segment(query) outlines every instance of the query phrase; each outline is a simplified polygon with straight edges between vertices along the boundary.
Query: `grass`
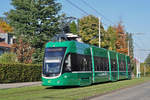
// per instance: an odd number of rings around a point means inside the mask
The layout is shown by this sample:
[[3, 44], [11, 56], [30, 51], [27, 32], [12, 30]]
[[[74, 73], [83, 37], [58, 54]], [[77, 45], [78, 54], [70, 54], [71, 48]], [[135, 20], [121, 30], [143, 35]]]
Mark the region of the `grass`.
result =
[[0, 89], [0, 100], [75, 100], [87, 98], [92, 96], [99, 95], [110, 92], [114, 90], [127, 87], [136, 85], [137, 84], [144, 83], [142, 82], [150, 81], [150, 78], [148, 77], [144, 77], [146, 78], [135, 79], [129, 80], [125, 80], [116, 82], [112, 82], [99, 84], [94, 85], [85, 87], [81, 87], [67, 88], [57, 88], [49, 87], [49, 88], [41, 86], [33, 86], [17, 88], [7, 89]]

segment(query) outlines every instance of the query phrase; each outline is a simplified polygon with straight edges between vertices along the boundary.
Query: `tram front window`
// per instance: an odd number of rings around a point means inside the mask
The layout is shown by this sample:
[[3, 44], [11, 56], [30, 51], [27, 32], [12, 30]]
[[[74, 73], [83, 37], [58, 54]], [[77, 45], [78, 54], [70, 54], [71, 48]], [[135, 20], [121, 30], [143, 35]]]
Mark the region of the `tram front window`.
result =
[[54, 47], [56, 48], [53, 47], [51, 48], [46, 48], [45, 51], [44, 63], [43, 70], [43, 75], [47, 77], [53, 77], [59, 75], [61, 68], [62, 59], [63, 59], [66, 48]]

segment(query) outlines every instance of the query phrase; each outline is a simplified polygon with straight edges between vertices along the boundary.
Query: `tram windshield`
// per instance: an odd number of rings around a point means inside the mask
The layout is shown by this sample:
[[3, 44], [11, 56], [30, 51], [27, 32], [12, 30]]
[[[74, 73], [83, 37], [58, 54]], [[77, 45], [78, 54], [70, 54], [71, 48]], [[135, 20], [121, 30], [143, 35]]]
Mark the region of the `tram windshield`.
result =
[[53, 47], [49, 48], [46, 48], [45, 51], [44, 63], [43, 68], [43, 74], [48, 77], [53, 76], [57, 76], [60, 72], [62, 59], [63, 59], [66, 48], [58, 47]]

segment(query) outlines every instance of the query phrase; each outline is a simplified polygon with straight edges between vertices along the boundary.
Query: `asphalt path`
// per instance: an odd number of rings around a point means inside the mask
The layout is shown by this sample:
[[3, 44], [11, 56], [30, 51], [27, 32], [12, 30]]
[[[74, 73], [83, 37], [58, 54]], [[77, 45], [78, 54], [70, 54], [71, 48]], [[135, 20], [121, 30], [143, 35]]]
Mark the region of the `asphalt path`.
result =
[[137, 85], [133, 87], [122, 89], [114, 92], [99, 96], [100, 97], [96, 97], [89, 100], [150, 100], [150, 81], [139, 85]]
[[12, 88], [16, 88], [28, 86], [39, 85], [41, 85], [41, 82], [25, 82], [21, 83], [12, 83], [4, 84], [0, 84], [0, 89], [5, 89]]

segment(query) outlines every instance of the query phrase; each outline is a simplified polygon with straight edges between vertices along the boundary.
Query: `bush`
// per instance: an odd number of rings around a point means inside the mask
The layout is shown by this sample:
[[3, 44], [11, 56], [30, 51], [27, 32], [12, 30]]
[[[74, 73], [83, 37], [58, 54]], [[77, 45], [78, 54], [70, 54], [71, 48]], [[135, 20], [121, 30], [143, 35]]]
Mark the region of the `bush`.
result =
[[17, 82], [29, 82], [36, 81], [40, 81], [41, 79], [42, 66], [41, 65], [31, 64], [0, 64], [0, 83], [4, 83]]
[[7, 53], [7, 52], [3, 54], [0, 56], [0, 63], [16, 63], [17, 62], [17, 58], [16, 54], [12, 53]]
[[[150, 76], [150, 65], [146, 65], [145, 68], [146, 66], [145, 70], [145, 74], [146, 76]], [[142, 63], [140, 67], [141, 75], [142, 76], [144, 76], [144, 64]]]

